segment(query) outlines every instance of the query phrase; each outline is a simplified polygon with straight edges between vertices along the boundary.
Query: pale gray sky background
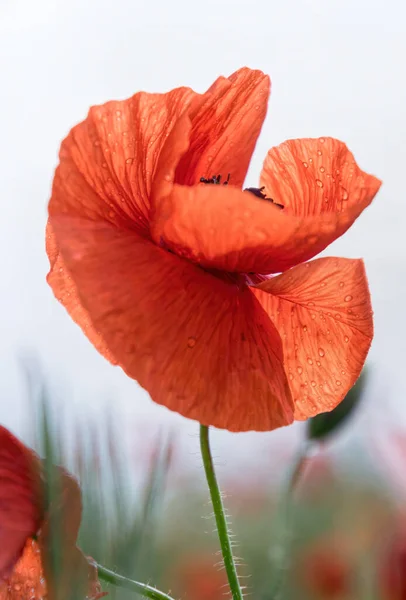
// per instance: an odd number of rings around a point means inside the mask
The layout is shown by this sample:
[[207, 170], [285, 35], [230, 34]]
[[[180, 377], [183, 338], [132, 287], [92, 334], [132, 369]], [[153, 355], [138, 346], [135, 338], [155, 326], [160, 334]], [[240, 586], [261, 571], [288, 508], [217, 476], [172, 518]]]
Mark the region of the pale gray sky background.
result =
[[[17, 361], [18, 351], [27, 347], [37, 352], [54, 381], [62, 383], [57, 394], [73, 413], [88, 409], [99, 418], [109, 400], [128, 425], [140, 419], [177, 425], [184, 419], [152, 404], [145, 392], [99, 356], [54, 298], [44, 279], [49, 265], [44, 250], [46, 206], [60, 142], [71, 126], [85, 117], [89, 106], [115, 98], [125, 98], [139, 90], [162, 91], [184, 84], [203, 92], [219, 74], [227, 75], [243, 65], [269, 72], [273, 85], [269, 113], [250, 169], [249, 184], [255, 185], [267, 148], [291, 137], [330, 135], [346, 141], [362, 168], [379, 176], [385, 183], [376, 200], [347, 234], [328, 249], [328, 254], [365, 258], [375, 309], [376, 337], [369, 357], [374, 370], [368, 401], [358, 421], [365, 431], [391, 421], [406, 429], [406, 235], [405, 230], [406, 112], [406, 9], [402, 0], [165, 0], [0, 0], [0, 112], [1, 118], [0, 173], [0, 421], [24, 435], [24, 391]], [[245, 448], [259, 438], [253, 435], [228, 437], [228, 443]], [[289, 430], [275, 434], [275, 440], [291, 435]]]

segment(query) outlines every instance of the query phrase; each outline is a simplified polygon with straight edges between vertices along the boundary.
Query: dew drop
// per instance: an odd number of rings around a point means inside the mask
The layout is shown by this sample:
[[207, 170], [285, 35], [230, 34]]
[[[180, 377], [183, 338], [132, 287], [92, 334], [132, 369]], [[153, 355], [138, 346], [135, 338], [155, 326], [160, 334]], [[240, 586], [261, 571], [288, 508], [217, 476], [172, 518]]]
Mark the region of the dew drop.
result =
[[320, 157], [322, 155], [322, 151], [320, 150], [318, 150], [317, 153]]
[[311, 307], [314, 306], [314, 302], [311, 301], [306, 304]]
[[319, 137], [319, 142], [322, 143], [326, 142], [325, 141], [325, 138], [321, 137], [320, 139]]
[[337, 313], [333, 316], [337, 319], [341, 319], [341, 315], [338, 313]]
[[316, 315], [314, 312], [312, 315], [311, 313], [311, 317], [314, 321], [316, 319]]
[[320, 361], [316, 361], [317, 366], [321, 367], [319, 366], [321, 366], [321, 362]]
[[305, 331], [306, 333], [307, 329], [307, 326], [305, 326], [307, 325], [303, 326], [303, 331]]
[[108, 214], [110, 218], [114, 218], [115, 214], [114, 211], [109, 211], [109, 212]]
[[133, 158], [127, 158], [125, 162], [127, 163], [125, 164], [132, 164], [133, 162]]
[[324, 184], [323, 183], [320, 179], [316, 179], [316, 185], [321, 188], [322, 188]]
[[340, 288], [344, 287], [344, 282], [340, 282], [339, 286]]
[[303, 368], [299, 366], [297, 369], [297, 370], [300, 376], [303, 372]]
[[313, 360], [310, 358], [308, 358], [307, 361], [309, 365], [312, 365], [313, 364]]
[[313, 158], [309, 158], [309, 163], [313, 163]]
[[292, 381], [294, 378], [293, 374], [291, 372], [289, 375], [289, 379]]
[[209, 155], [207, 158], [207, 162], [209, 163], [213, 162], [213, 156]]
[[345, 335], [344, 340], [347, 344], [349, 341], [349, 340], [348, 336], [346, 336]]
[[167, 173], [164, 177], [165, 181], [170, 182], [171, 182], [171, 176], [168, 174]]
[[324, 173], [325, 172], [325, 168], [322, 166], [320, 166], [320, 172]]
[[188, 338], [188, 340], [187, 344], [189, 348], [193, 348], [195, 346], [196, 342], [196, 338], [192, 336]]
[[107, 169], [108, 167], [107, 162], [103, 162], [102, 164], [102, 168], [103, 168]]
[[305, 168], [308, 168], [308, 163], [304, 161], [303, 163], [302, 163]]
[[319, 348], [318, 352], [320, 357], [324, 357], [325, 356], [325, 352], [323, 348]]
[[313, 387], [317, 386], [316, 385], [316, 381], [312, 380], [314, 381], [311, 381], [312, 388]]
[[345, 295], [344, 301], [346, 302], [350, 302], [353, 298], [353, 296], [351, 295], [347, 295], [346, 297]]
[[341, 386], [341, 381], [340, 380], [336, 380], [336, 384], [337, 386]]
[[348, 200], [348, 198], [349, 196], [347, 191], [344, 187], [342, 190], [342, 200], [344, 201]]

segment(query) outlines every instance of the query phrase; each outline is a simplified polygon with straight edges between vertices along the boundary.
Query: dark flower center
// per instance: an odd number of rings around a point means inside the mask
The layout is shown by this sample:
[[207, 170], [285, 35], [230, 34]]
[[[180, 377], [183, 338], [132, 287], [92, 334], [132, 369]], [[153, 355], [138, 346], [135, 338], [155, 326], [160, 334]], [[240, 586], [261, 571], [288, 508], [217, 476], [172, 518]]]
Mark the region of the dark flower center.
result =
[[[277, 208], [283, 209], [284, 207], [283, 205], [276, 202], [271, 198], [266, 196], [264, 192], [265, 186], [260, 187], [262, 188], [249, 187], [244, 189], [244, 192], [248, 192], [260, 199], [265, 200], [274, 204]], [[214, 175], [210, 178], [201, 177], [199, 182], [206, 184], [217, 184], [217, 185], [221, 184], [221, 178], [222, 178], [221, 174], [217, 174], [219, 175]], [[228, 185], [230, 178], [230, 173], [229, 173], [226, 180], [223, 183], [223, 185]]]

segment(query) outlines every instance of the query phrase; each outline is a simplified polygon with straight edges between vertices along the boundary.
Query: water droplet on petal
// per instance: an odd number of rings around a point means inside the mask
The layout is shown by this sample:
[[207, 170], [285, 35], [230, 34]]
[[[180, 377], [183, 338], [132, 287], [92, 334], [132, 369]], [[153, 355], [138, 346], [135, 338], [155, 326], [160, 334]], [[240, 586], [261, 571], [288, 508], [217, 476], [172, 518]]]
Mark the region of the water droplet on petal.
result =
[[337, 386], [341, 386], [341, 381], [339, 380], [337, 380], [336, 383]]
[[342, 200], [344, 201], [348, 200], [348, 198], [349, 196], [347, 191], [344, 187], [342, 190]]
[[308, 358], [307, 361], [309, 365], [312, 365], [313, 364], [313, 360], [310, 358]]
[[289, 375], [289, 379], [292, 381], [294, 378], [293, 374], [291, 372]]
[[318, 352], [320, 357], [324, 357], [325, 353], [324, 349], [323, 348], [319, 348]]
[[312, 306], [314, 306], [314, 302], [311, 301], [306, 304], [311, 307]]
[[349, 341], [349, 340], [348, 336], [346, 336], [345, 335], [344, 340], [347, 344]]
[[308, 163], [304, 161], [303, 163], [302, 163], [305, 168], [308, 168]]
[[326, 142], [325, 141], [325, 138], [321, 137], [320, 139], [319, 137], [319, 142], [322, 143]]
[[313, 387], [317, 386], [316, 385], [316, 381], [312, 380], [314, 381], [311, 381], [312, 388]]
[[321, 362], [320, 361], [316, 361], [317, 366], [321, 366]]
[[324, 184], [323, 183], [320, 179], [316, 179], [316, 185], [321, 188], [322, 188]]
[[133, 158], [127, 158], [125, 162], [127, 163], [125, 164], [132, 164], [133, 160]]
[[168, 174], [167, 173], [164, 177], [165, 181], [170, 182], [171, 182], [171, 176]]
[[319, 169], [320, 171], [320, 172], [324, 173], [325, 172], [325, 168], [322, 166], [321, 165]]
[[297, 370], [300, 376], [303, 372], [303, 368], [299, 366], [297, 369]]
[[196, 338], [192, 336], [188, 338], [188, 340], [187, 344], [189, 348], [193, 348], [195, 346], [196, 342]]
[[305, 326], [307, 325], [303, 326], [303, 329], [306, 333], [307, 329], [307, 326]]
[[339, 286], [340, 288], [344, 287], [344, 282], [340, 282]]
[[320, 150], [318, 150], [317, 153], [320, 157], [322, 155], [322, 151]]
[[353, 298], [353, 296], [351, 295], [347, 295], [344, 299], [345, 302], [350, 302]]

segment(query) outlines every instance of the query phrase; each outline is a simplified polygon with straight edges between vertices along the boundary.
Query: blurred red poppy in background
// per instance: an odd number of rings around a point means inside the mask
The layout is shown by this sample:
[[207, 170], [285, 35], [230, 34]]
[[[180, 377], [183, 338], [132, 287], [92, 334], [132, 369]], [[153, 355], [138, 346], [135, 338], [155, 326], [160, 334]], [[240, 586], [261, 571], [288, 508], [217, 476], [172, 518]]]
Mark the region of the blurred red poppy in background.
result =
[[301, 583], [305, 589], [309, 592], [311, 597], [317, 598], [330, 599], [350, 598], [351, 578], [350, 564], [344, 553], [338, 551], [334, 544], [320, 542], [313, 547], [309, 547], [303, 557], [299, 567], [299, 575]]
[[[42, 598], [45, 592], [48, 600], [67, 600], [75, 590], [76, 597], [100, 598], [102, 594], [95, 566], [89, 562], [76, 545], [82, 510], [80, 490], [76, 481], [62, 469], [57, 469], [58, 478], [57, 483], [58, 493], [46, 507], [44, 491], [44, 475], [41, 462], [38, 456], [20, 442], [6, 429], [0, 425], [0, 600], [32, 600], [36, 598]], [[53, 567], [56, 559], [58, 563], [58, 577]], [[58, 536], [54, 537], [57, 529]]]
[[226, 574], [224, 568], [214, 564], [216, 562], [214, 557], [204, 554], [200, 555], [183, 557], [171, 574], [171, 586], [177, 595], [187, 600], [222, 600], [229, 590]]
[[137, 93], [129, 99], [91, 108], [86, 120], [73, 128], [62, 144], [50, 200], [47, 233], [47, 250], [51, 265], [48, 281], [57, 297], [100, 352], [148, 390], [153, 400], [199, 422], [235, 431], [273, 429], [336, 407], [359, 376], [374, 333], [368, 287], [362, 261], [339, 258], [324, 258], [305, 263], [344, 233], [373, 199], [381, 183], [360, 169], [344, 143], [331, 138], [290, 140], [267, 152], [258, 188], [242, 189], [249, 163], [266, 114], [270, 88], [269, 76], [245, 67], [227, 78], [219, 77], [204, 95], [184, 87], [162, 94]]

